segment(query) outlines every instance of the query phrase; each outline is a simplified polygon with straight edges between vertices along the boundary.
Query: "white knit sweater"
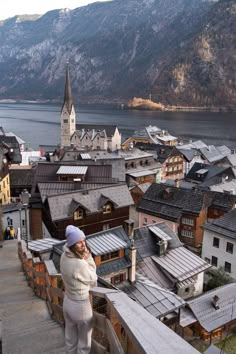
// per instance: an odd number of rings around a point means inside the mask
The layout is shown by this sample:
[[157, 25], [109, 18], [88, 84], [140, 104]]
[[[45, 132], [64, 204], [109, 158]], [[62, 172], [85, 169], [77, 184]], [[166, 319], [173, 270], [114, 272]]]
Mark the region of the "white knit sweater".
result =
[[96, 270], [96, 266], [93, 259], [91, 255], [87, 260], [81, 259], [77, 257], [71, 252], [67, 246], [64, 246], [64, 252], [61, 257], [60, 264], [60, 268], [62, 276], [63, 281], [65, 286], [65, 293], [68, 298], [72, 300], [83, 300], [88, 298], [89, 294], [90, 287], [96, 286], [97, 279]]

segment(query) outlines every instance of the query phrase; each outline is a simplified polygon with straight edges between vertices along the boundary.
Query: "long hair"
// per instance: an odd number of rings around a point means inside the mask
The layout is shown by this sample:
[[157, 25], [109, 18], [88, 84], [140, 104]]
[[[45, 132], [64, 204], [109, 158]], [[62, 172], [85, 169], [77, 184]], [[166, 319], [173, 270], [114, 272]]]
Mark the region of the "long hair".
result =
[[[76, 247], [76, 244], [75, 244], [70, 247], [69, 248], [72, 253], [77, 257], [81, 259], [83, 259], [85, 251], [81, 251], [83, 252], [79, 251]], [[87, 244], [85, 240], [85, 245], [86, 247], [89, 251], [91, 254], [91, 250], [90, 248]]]

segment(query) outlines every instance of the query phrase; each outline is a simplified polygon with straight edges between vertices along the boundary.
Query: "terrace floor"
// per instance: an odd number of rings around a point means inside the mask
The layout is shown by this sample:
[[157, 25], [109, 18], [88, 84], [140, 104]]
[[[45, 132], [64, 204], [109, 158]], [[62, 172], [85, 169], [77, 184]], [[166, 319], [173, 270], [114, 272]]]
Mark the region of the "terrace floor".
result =
[[64, 344], [64, 330], [59, 324], [52, 320], [45, 301], [38, 298], [33, 291], [28, 285], [17, 253], [17, 240], [11, 240], [9, 241], [4, 241], [0, 250], [0, 342], [0, 353], [15, 354], [30, 354], [34, 353], [57, 354], [65, 353]]

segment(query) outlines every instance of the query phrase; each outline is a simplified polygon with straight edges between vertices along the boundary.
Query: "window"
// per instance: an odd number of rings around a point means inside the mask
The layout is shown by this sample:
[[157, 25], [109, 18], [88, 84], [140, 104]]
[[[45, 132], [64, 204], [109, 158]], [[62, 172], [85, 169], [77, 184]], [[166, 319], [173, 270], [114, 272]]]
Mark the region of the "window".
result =
[[78, 209], [78, 210], [74, 212], [74, 220], [78, 220], [83, 219], [84, 215], [84, 211], [82, 209]]
[[105, 254], [101, 256], [101, 262], [104, 262], [109, 260], [110, 258], [110, 254]]
[[112, 207], [110, 203], [106, 204], [103, 206], [103, 214], [106, 214], [111, 213], [112, 209]]
[[186, 237], [193, 238], [194, 236], [193, 232], [191, 231], [185, 230], [181, 230], [181, 236]]
[[225, 262], [225, 272], [230, 273], [231, 273], [231, 263]]
[[120, 250], [116, 251], [102, 255], [101, 256], [101, 262], [105, 262], [112, 259], [117, 258], [119, 258], [119, 251]]
[[182, 219], [182, 223], [184, 224], [193, 226], [194, 224], [194, 219], [187, 218], [183, 217]]
[[118, 274], [111, 278], [111, 284], [116, 284], [120, 283], [125, 280], [126, 280], [126, 273], [121, 273], [123, 274]]
[[226, 252], [233, 254], [233, 249], [234, 245], [232, 243], [228, 242], [227, 243], [226, 248]]
[[143, 225], [146, 225], [147, 224], [147, 220], [146, 216], [143, 220]]
[[212, 256], [212, 259], [211, 264], [216, 267], [217, 267], [218, 262], [218, 258], [214, 256]]
[[155, 224], [157, 222], [154, 220], [152, 220], [152, 223]]
[[219, 248], [219, 244], [220, 242], [219, 238], [215, 237], [213, 239], [213, 247]]
[[111, 228], [111, 224], [103, 224], [103, 229], [104, 231], [110, 229]]
[[68, 123], [68, 119], [64, 119], [63, 122], [67, 124]]

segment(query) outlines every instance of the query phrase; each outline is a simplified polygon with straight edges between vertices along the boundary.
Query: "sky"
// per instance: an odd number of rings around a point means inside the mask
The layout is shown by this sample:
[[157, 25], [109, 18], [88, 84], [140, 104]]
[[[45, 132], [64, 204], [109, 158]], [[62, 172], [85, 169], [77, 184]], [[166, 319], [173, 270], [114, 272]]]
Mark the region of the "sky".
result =
[[83, 6], [96, 1], [105, 1], [103, 0], [0, 0], [0, 21], [16, 15], [31, 14], [43, 14], [51, 10], [64, 8], [68, 8], [73, 9], [78, 7]]

